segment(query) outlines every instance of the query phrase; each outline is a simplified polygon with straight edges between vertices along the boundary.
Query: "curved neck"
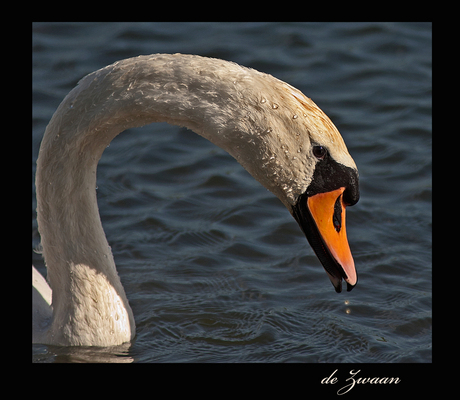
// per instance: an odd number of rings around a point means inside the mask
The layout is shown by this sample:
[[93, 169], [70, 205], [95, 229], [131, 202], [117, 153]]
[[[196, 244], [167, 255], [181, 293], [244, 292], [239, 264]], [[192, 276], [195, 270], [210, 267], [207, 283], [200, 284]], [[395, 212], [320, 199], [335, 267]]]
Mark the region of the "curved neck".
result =
[[[96, 174], [97, 164], [104, 150], [115, 136], [127, 128], [141, 126], [154, 122], [164, 122], [189, 128], [230, 153], [243, 167], [287, 205], [304, 190], [309, 182], [294, 175], [303, 168], [312, 168], [300, 161], [299, 153], [307, 151], [302, 141], [309, 141], [308, 137], [287, 136], [283, 145], [278, 132], [299, 132], [300, 115], [306, 116], [306, 107], [317, 107], [295, 89], [271, 76], [225, 61], [185, 55], [152, 55], [123, 60], [88, 75], [64, 99], [50, 121], [41, 144], [37, 165], [36, 183], [37, 197], [37, 217], [45, 261], [48, 269], [48, 280], [53, 291], [54, 318], [51, 327], [54, 343], [107, 345], [130, 340], [134, 334], [134, 319], [118, 275], [112, 255], [101, 224], [96, 197]], [[114, 332], [112, 339], [107, 338], [106, 332]], [[277, 118], [268, 118], [273, 111]], [[284, 162], [291, 168], [282, 168]]]
[[[116, 270], [111, 250], [105, 236], [98, 211], [96, 195], [96, 174], [97, 164], [104, 150], [115, 136], [127, 128], [163, 121], [188, 127], [227, 150], [230, 142], [223, 131], [240, 129], [233, 126], [241, 113], [229, 97], [228, 81], [232, 77], [224, 74], [226, 85], [219, 93], [218, 79], [207, 80], [200, 72], [180, 71], [186, 69], [179, 63], [173, 69], [174, 56], [163, 56], [149, 61], [147, 56], [126, 60], [109, 66], [87, 76], [64, 99], [50, 121], [41, 144], [37, 165], [36, 183], [37, 197], [37, 218], [50, 286], [52, 290], [53, 319], [50, 331], [52, 342], [65, 345], [112, 345], [131, 340], [135, 332], [133, 315]], [[234, 65], [236, 72], [244, 75], [245, 70]], [[217, 133], [211, 138], [206, 133], [210, 131]], [[206, 69], [201, 72], [212, 74]]]

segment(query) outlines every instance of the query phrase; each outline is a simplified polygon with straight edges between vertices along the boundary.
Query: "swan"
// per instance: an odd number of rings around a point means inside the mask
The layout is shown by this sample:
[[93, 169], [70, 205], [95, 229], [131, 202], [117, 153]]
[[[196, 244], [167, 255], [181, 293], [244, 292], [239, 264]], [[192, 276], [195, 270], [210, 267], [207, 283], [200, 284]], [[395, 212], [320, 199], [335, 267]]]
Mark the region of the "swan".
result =
[[100, 157], [113, 138], [126, 129], [156, 122], [166, 122], [190, 129], [228, 152], [257, 180], [280, 199], [298, 223], [318, 257], [337, 292], [341, 291], [343, 278], [349, 291], [357, 284], [357, 274], [347, 239], [345, 224], [345, 208], [354, 204], [359, 200], [358, 171], [337, 128], [314, 102], [292, 86], [270, 75], [223, 60], [183, 54], [153, 54], [121, 60], [85, 76], [60, 104], [49, 122], [40, 146], [36, 174], [37, 218], [43, 255], [47, 269], [47, 281], [33, 268], [33, 342], [65, 346], [112, 346], [131, 341], [135, 335], [135, 323], [132, 311], [117, 272], [112, 253], [101, 224], [96, 197], [96, 169]]

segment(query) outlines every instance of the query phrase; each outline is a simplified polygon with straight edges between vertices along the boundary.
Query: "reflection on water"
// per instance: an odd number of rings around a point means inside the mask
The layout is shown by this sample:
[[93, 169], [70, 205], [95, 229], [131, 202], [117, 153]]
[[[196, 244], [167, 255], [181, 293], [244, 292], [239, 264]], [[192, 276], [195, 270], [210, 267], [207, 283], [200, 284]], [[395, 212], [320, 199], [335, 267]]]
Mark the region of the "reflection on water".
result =
[[50, 362], [57, 363], [132, 363], [135, 359], [129, 355], [129, 351], [132, 345], [131, 343], [126, 343], [118, 346], [108, 348], [88, 347], [61, 347], [55, 346], [33, 345], [34, 355], [34, 362], [41, 363], [48, 363]]

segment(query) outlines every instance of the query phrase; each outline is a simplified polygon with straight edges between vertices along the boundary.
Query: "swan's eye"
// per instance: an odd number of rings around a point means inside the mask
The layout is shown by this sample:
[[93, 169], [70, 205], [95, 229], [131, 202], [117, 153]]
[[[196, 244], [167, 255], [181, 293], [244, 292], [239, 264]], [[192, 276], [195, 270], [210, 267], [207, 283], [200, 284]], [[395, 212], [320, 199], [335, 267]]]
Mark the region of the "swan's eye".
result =
[[315, 157], [321, 160], [324, 159], [327, 154], [327, 150], [325, 147], [321, 146], [313, 146], [313, 153]]

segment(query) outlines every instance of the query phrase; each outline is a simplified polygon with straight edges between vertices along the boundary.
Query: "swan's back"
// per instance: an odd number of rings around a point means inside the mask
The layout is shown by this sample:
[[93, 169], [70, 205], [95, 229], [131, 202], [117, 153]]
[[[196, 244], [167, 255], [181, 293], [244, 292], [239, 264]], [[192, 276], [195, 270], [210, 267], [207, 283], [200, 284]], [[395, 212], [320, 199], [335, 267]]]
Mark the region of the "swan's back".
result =
[[42, 275], [38, 272], [34, 266], [32, 266], [32, 302], [33, 306], [32, 311], [32, 320], [33, 324], [32, 328], [33, 336], [33, 342], [40, 342], [41, 336], [45, 334], [53, 315], [51, 306], [52, 298], [52, 291], [48, 284]]

